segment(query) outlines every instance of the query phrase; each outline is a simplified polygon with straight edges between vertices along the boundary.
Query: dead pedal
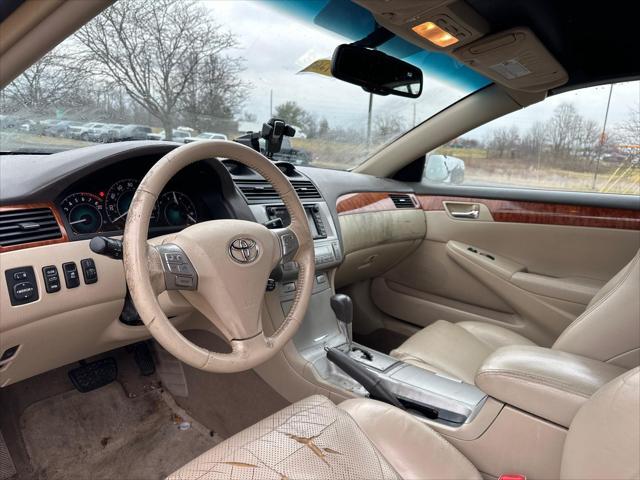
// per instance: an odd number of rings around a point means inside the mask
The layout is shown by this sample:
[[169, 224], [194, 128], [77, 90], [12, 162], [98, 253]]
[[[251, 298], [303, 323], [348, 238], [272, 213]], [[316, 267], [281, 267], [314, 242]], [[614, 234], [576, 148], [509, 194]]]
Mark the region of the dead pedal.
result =
[[75, 388], [80, 392], [85, 393], [96, 389], [106, 385], [116, 380], [118, 370], [116, 360], [112, 357], [108, 357], [88, 363], [81, 362], [80, 366], [69, 371], [68, 375]]
[[147, 342], [137, 342], [133, 347], [134, 359], [139, 369], [142, 376], [148, 376], [154, 374], [156, 369], [154, 360], [151, 352]]

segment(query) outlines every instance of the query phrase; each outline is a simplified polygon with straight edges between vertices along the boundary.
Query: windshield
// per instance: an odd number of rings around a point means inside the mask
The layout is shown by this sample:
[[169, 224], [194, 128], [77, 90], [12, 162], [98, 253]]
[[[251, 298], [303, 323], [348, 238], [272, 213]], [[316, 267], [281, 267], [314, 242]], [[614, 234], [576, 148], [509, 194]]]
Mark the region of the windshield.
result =
[[371, 95], [360, 88], [331, 77], [326, 65], [337, 45], [364, 38], [376, 27], [370, 12], [347, 0], [294, 1], [284, 2], [168, 0], [120, 0], [27, 70], [1, 92], [0, 150], [7, 152], [50, 152], [78, 148], [98, 143], [146, 140], [188, 142], [203, 138], [233, 139], [249, 131], [258, 131], [270, 117], [281, 118], [294, 127], [296, 133], [273, 158], [298, 163], [346, 170], [359, 164], [379, 148], [470, 93], [488, 84], [488, 80], [444, 55], [424, 51], [396, 37], [379, 48], [424, 70], [423, 94], [417, 99]]

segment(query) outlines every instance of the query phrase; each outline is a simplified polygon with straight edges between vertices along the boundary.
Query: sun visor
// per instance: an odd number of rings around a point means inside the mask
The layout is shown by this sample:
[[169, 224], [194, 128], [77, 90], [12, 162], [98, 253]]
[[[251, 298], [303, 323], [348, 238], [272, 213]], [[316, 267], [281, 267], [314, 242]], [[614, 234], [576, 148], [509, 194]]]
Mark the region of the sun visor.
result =
[[526, 28], [516, 28], [488, 36], [453, 51], [454, 57], [464, 64], [499, 83], [511, 89], [530, 92], [542, 92], [559, 86], [567, 82], [568, 78], [567, 72], [538, 39], [532, 31]]

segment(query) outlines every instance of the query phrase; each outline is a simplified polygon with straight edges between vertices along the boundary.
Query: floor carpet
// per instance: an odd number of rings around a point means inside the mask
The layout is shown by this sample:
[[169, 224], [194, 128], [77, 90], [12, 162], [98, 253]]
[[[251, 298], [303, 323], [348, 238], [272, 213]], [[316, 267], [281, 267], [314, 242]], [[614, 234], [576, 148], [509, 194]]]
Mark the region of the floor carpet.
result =
[[[37, 477], [49, 480], [76, 478], [107, 479], [161, 479], [221, 441], [220, 437], [210, 432], [188, 417], [185, 412], [175, 406], [171, 407], [171, 399], [157, 388], [140, 395], [128, 395], [120, 383], [115, 382], [88, 393], [69, 391], [42, 400], [27, 407], [20, 418], [20, 426], [26, 449]], [[185, 420], [191, 420], [191, 427], [183, 430], [177, 426]]]

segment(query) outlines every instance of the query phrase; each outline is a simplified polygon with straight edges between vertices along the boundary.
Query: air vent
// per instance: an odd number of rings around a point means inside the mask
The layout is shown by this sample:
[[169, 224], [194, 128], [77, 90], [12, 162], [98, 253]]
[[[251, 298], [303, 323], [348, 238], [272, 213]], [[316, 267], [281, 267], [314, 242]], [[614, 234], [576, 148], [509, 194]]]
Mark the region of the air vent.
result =
[[389, 196], [393, 202], [396, 208], [416, 208], [415, 204], [413, 203], [412, 199], [409, 195], [403, 194], [389, 194]]
[[[279, 200], [279, 197], [272, 185], [265, 180], [236, 180], [235, 183], [250, 204], [256, 204], [267, 203]], [[291, 183], [298, 194], [301, 200], [320, 199], [322, 198], [316, 187], [311, 181], [305, 180], [292, 180]]]
[[305, 180], [290, 180], [296, 192], [301, 200], [314, 199], [320, 199], [322, 198], [319, 192], [315, 186], [311, 181]]
[[0, 247], [7, 247], [15, 245], [61, 238], [62, 233], [53, 213], [50, 208], [36, 208], [32, 209], [10, 210], [0, 212]]
[[278, 200], [278, 196], [271, 184], [264, 180], [237, 180], [236, 183], [237, 186], [250, 204], [261, 203], [266, 203]]

